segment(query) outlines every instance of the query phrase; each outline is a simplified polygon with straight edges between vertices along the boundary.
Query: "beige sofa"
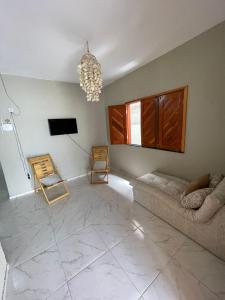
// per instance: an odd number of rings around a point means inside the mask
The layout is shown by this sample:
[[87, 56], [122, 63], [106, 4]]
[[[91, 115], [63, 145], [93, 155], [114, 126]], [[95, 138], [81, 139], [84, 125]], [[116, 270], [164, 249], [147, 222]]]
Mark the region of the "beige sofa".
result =
[[225, 178], [221, 181], [209, 196], [207, 196], [200, 208], [196, 210], [183, 208], [180, 203], [180, 197], [189, 182], [185, 180], [158, 172], [153, 172], [140, 177], [130, 183], [133, 187], [134, 199], [139, 203], [148, 209], [154, 214], [158, 216], [179, 230], [209, 250], [222, 259], [225, 260]]

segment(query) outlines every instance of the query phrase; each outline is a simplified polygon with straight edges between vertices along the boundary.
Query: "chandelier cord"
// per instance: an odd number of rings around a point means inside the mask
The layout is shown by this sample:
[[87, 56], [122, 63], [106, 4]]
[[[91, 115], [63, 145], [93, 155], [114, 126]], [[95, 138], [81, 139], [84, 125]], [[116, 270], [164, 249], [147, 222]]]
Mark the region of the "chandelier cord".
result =
[[87, 52], [89, 53], [90, 52], [89, 49], [89, 44], [87, 39], [86, 44]]

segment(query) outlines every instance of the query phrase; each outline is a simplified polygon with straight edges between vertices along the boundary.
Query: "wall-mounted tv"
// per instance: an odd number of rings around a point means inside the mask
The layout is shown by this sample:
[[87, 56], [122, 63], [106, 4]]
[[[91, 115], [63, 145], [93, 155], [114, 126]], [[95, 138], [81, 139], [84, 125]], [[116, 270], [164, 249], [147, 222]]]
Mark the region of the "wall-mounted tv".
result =
[[78, 133], [77, 124], [77, 123], [75, 118], [67, 118], [65, 119], [48, 119], [49, 128], [50, 134], [51, 136], [58, 135], [71, 134]]

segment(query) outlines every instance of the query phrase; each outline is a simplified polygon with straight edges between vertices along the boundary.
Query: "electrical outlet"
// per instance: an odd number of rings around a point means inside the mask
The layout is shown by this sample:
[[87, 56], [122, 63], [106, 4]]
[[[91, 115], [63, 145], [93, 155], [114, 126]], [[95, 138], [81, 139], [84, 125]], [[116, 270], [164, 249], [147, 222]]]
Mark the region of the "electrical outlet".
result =
[[10, 113], [14, 113], [14, 109], [12, 108], [8, 108], [8, 110]]
[[7, 131], [13, 131], [13, 125], [9, 119], [5, 119], [4, 121], [1, 121], [1, 128], [2, 132], [5, 131], [9, 132]]

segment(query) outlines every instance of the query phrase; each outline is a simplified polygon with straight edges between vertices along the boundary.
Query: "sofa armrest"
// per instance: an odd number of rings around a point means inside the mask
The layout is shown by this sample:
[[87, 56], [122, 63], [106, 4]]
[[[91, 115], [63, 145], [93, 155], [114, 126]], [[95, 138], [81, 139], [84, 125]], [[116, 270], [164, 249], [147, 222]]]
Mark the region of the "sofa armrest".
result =
[[208, 222], [217, 212], [219, 210], [225, 205], [225, 177], [218, 185], [214, 191], [209, 195], [207, 196], [202, 205], [198, 210], [193, 212], [192, 217], [193, 217], [193, 221], [197, 222], [202, 223]]

